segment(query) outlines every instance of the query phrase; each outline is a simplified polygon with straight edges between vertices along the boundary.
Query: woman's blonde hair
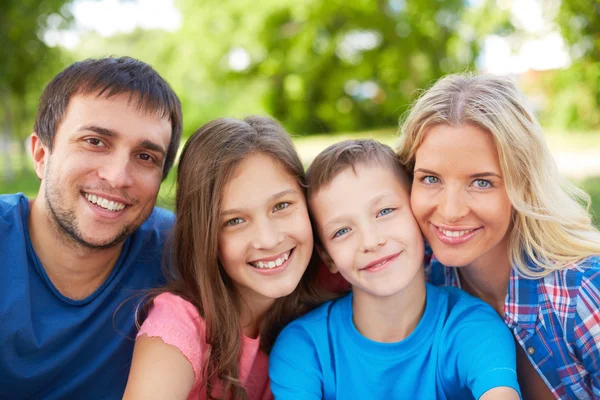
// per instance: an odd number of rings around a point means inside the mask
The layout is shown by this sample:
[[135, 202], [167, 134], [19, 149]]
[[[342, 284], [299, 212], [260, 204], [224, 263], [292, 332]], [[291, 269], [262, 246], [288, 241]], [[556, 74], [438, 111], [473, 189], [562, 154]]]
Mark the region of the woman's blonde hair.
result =
[[415, 163], [415, 154], [428, 130], [438, 124], [456, 125], [470, 124], [482, 128], [491, 134], [497, 147], [501, 169], [504, 176], [508, 196], [515, 211], [509, 241], [509, 256], [518, 272], [530, 278], [542, 277], [591, 255], [600, 254], [600, 232], [593, 226], [589, 211], [591, 200], [589, 195], [560, 175], [537, 120], [528, 106], [524, 95], [511, 79], [485, 75], [456, 74], [447, 76], [438, 81], [415, 102], [402, 125], [397, 153], [408, 172], [412, 173]]

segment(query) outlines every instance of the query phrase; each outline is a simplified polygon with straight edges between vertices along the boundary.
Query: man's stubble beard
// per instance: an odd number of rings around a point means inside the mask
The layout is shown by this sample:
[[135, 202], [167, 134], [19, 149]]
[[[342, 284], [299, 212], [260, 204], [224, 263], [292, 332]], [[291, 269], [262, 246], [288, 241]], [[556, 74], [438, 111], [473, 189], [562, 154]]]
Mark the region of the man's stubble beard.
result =
[[90, 242], [85, 239], [79, 227], [75, 210], [69, 210], [61, 207], [61, 195], [58, 188], [55, 184], [49, 159], [44, 174], [44, 192], [45, 200], [49, 213], [48, 217], [50, 222], [57, 234], [71, 244], [91, 250], [105, 250], [119, 245], [140, 226], [148, 218], [152, 211], [152, 207], [146, 213], [141, 215], [132, 223], [124, 225], [120, 231], [112, 238], [104, 243], [99, 244]]

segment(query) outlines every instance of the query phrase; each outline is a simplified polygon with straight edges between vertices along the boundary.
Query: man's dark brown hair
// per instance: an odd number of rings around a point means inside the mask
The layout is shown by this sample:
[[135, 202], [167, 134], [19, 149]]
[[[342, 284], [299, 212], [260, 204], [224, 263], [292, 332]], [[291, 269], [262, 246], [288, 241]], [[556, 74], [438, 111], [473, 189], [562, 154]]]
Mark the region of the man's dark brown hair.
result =
[[160, 118], [168, 117], [172, 127], [171, 137], [163, 168], [163, 180], [173, 165], [180, 141], [182, 129], [182, 115], [180, 101], [167, 82], [149, 65], [130, 57], [111, 57], [99, 59], [90, 59], [72, 64], [57, 75], [47, 86], [41, 96], [35, 122], [34, 129], [43, 144], [51, 151], [57, 127], [63, 119], [70, 99], [76, 95], [94, 95], [107, 98], [122, 94], [129, 94], [131, 100], [136, 102], [139, 110], [150, 113], [157, 113]]

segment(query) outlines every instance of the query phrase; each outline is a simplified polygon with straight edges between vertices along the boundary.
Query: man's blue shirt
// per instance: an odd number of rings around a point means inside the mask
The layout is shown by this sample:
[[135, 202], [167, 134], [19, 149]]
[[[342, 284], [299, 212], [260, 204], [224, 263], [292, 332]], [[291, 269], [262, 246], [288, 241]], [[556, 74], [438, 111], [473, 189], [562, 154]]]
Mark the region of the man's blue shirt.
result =
[[438, 288], [427, 284], [426, 306], [422, 318], [413, 332], [405, 339], [396, 343], [381, 343], [370, 340], [359, 333], [353, 323], [352, 294], [325, 304], [291, 323], [281, 332], [271, 353], [269, 370], [272, 391], [276, 399], [458, 399], [465, 400], [478, 398], [489, 389], [500, 386], [507, 386], [518, 390], [514, 341], [510, 332], [491, 307], [456, 288]]
[[29, 201], [23, 194], [11, 195], [0, 195], [0, 349], [0, 398], [73, 399], [121, 399], [125, 387], [131, 362], [135, 335], [134, 312], [146, 289], [163, 285], [162, 261], [165, 240], [173, 223], [173, 213], [156, 207], [146, 222], [125, 241], [120, 257], [107, 279], [94, 293], [81, 300], [73, 300], [61, 295], [49, 279], [32, 246], [28, 229]]

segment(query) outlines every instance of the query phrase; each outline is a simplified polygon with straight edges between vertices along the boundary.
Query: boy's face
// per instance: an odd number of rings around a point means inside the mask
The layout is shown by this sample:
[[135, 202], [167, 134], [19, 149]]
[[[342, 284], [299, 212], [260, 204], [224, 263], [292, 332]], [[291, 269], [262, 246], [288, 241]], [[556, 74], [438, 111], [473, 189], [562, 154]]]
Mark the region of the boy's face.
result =
[[355, 166], [355, 171], [348, 168], [335, 177], [331, 183], [314, 194], [310, 200], [310, 207], [315, 219], [319, 236], [327, 254], [331, 259], [327, 262], [332, 272], [338, 271], [353, 287], [354, 292], [360, 291], [375, 297], [387, 297], [400, 293], [412, 283], [423, 279], [422, 267], [424, 252], [423, 238], [411, 210], [408, 192], [392, 169], [374, 164], [360, 164]]

